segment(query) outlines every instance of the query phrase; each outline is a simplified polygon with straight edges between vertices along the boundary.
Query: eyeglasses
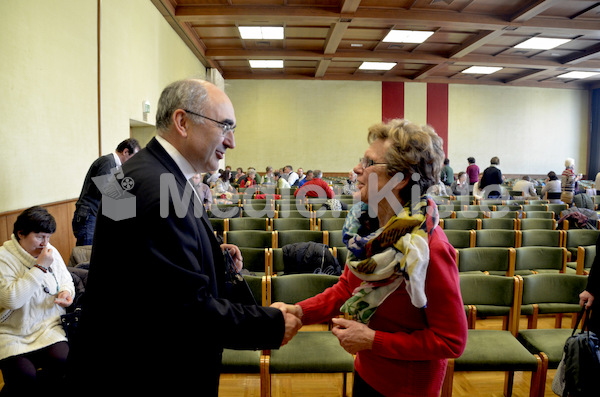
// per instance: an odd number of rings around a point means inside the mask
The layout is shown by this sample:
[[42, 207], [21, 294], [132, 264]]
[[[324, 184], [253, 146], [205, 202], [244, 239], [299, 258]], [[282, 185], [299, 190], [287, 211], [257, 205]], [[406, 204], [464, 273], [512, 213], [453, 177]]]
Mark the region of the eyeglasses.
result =
[[368, 157], [364, 157], [359, 159], [359, 164], [361, 164], [362, 168], [365, 169], [372, 166], [377, 165], [385, 165], [388, 163], [378, 162], [373, 161], [375, 160], [369, 159]]
[[186, 112], [202, 118], [204, 118], [213, 122], [217, 124], [222, 130], [222, 135], [225, 136], [226, 134], [230, 132], [234, 133], [236, 126], [223, 122], [219, 121], [197, 113], [184, 109], [182, 109]]

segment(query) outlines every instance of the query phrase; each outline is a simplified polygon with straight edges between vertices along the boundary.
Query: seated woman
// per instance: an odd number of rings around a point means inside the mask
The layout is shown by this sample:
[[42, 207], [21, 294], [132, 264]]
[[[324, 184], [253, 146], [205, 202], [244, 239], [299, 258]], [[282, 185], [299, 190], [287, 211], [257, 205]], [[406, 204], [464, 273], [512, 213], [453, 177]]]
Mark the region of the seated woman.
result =
[[238, 192], [231, 185], [229, 181], [231, 176], [231, 172], [229, 170], [225, 170], [220, 176], [217, 180], [213, 189], [213, 193], [214, 197], [224, 199], [231, 200], [232, 196]]
[[24, 211], [17, 217], [10, 240], [6, 241], [0, 248], [0, 366], [5, 384], [1, 396], [56, 395], [60, 392], [69, 348], [60, 317], [72, 303], [75, 292], [72, 278], [59, 252], [49, 243], [49, 239], [56, 229], [56, 221], [43, 207], [35, 206]]
[[[274, 304], [301, 318], [303, 324], [321, 323], [333, 319], [334, 332], [344, 349], [356, 355], [353, 396], [410, 396], [439, 397], [448, 359], [460, 356], [465, 348], [467, 337], [467, 324], [460, 290], [455, 251], [438, 225], [437, 205], [425, 193], [439, 178], [444, 157], [441, 138], [429, 127], [420, 127], [404, 120], [392, 120], [385, 124], [376, 124], [369, 129], [368, 140], [370, 145], [355, 169], [361, 202], [351, 208], [343, 228], [343, 240], [348, 248], [348, 256], [343, 274], [337, 284], [320, 294], [291, 306], [280, 302]], [[348, 314], [353, 320], [335, 318], [342, 312]]]

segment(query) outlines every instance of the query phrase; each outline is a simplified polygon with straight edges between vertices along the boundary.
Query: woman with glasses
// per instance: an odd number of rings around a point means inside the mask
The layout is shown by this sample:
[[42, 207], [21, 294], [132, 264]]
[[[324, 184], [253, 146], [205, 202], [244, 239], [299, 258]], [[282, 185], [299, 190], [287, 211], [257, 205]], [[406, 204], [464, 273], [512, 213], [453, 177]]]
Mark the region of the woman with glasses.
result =
[[72, 278], [59, 253], [49, 242], [49, 238], [56, 231], [56, 221], [44, 208], [37, 206], [23, 211], [16, 220], [11, 238], [0, 247], [0, 367], [5, 383], [1, 396], [28, 396], [38, 392], [42, 395], [58, 395], [64, 373], [69, 348], [60, 317], [72, 303], [75, 292]]
[[[343, 238], [349, 250], [344, 272], [335, 286], [314, 297], [293, 305], [285, 305], [286, 309], [300, 318], [304, 324], [320, 323], [332, 319], [334, 326], [333, 333], [338, 337], [343, 348], [356, 355], [353, 396], [439, 396], [447, 365], [447, 359], [459, 357], [466, 345], [467, 323], [460, 291], [455, 251], [438, 225], [437, 206], [424, 192], [438, 182], [444, 158], [441, 139], [430, 127], [420, 127], [405, 120], [398, 119], [370, 127], [368, 135], [369, 148], [354, 170], [361, 202], [351, 208], [343, 228]], [[352, 320], [336, 317], [346, 313]]]

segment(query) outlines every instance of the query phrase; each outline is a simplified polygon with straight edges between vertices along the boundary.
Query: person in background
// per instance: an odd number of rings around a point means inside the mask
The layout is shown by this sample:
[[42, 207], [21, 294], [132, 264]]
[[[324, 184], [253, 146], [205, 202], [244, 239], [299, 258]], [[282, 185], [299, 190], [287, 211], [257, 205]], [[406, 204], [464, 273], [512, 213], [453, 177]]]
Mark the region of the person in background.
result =
[[201, 174], [197, 173], [192, 176], [191, 181], [192, 185], [195, 189], [201, 201], [207, 209], [212, 201], [212, 193], [208, 185], [202, 182]]
[[[332, 332], [337, 336], [342, 347], [350, 353], [356, 354], [353, 393], [353, 397], [376, 396], [411, 396], [438, 397], [444, 380], [448, 358], [457, 358], [463, 353], [467, 339], [467, 323], [460, 290], [455, 251], [438, 225], [437, 205], [424, 192], [439, 180], [443, 159], [442, 140], [431, 128], [417, 126], [405, 120], [395, 120], [371, 126], [368, 135], [369, 147], [354, 170], [357, 174], [361, 202], [351, 208], [343, 228], [343, 239], [348, 248], [348, 257], [344, 271], [337, 284], [320, 294], [294, 305], [275, 303], [298, 316], [306, 324], [326, 322], [331, 319], [334, 325]], [[345, 312], [352, 320], [336, 317]], [[370, 196], [384, 189], [388, 194]]]
[[225, 170], [220, 176], [217, 180], [213, 189], [214, 195], [217, 198], [222, 198], [227, 200], [231, 200], [234, 194], [238, 192], [230, 185], [229, 180], [231, 175], [230, 171]]
[[49, 243], [50, 236], [56, 231], [56, 223], [54, 217], [45, 209], [39, 206], [35, 206], [23, 211], [16, 219], [11, 237], [0, 248], [0, 366], [5, 384], [1, 392], [2, 396], [24, 396], [47, 395], [57, 396], [65, 391], [62, 389], [69, 347], [60, 317], [73, 302], [75, 291], [73, 280], [58, 250]]
[[302, 195], [300, 197], [311, 197], [315, 198], [318, 197], [325, 198], [319, 193], [324, 193], [329, 200], [335, 198], [335, 194], [330, 186], [326, 182], [322, 180], [322, 175], [323, 175], [321, 170], [314, 170], [313, 173], [314, 177], [310, 180], [303, 184], [301, 188], [299, 188], [294, 192], [294, 196]]
[[297, 172], [298, 176], [298, 185], [306, 176], [303, 171], [303, 168], [298, 168]]
[[306, 172], [306, 176], [300, 181], [299, 182], [298, 187], [302, 187], [305, 183], [313, 179], [314, 175], [314, 173], [311, 169]]
[[452, 183], [451, 188], [453, 196], [454, 195], [469, 195], [469, 191], [468, 178], [466, 173], [461, 171], [458, 175], [456, 180]]
[[501, 197], [502, 192], [501, 185], [503, 182], [504, 178], [500, 169], [499, 166], [500, 161], [498, 157], [495, 156], [490, 159], [490, 166], [484, 170], [479, 184], [479, 188], [483, 193], [485, 198], [497, 198]]
[[513, 185], [512, 190], [521, 192], [521, 195], [524, 199], [537, 198], [537, 193], [535, 188], [532, 182], [530, 177], [528, 175], [524, 175], [521, 180], [518, 181]]
[[444, 166], [441, 173], [440, 180], [447, 186], [451, 186], [454, 181], [454, 173], [453, 169], [449, 166], [450, 160], [446, 157], [444, 161]]
[[267, 166], [266, 168], [266, 172], [263, 178], [263, 184], [268, 185], [274, 185], [275, 183], [274, 175], [272, 166]]
[[469, 185], [471, 186], [471, 190], [472, 192], [472, 187], [475, 183], [479, 181], [480, 171], [479, 167], [476, 165], [476, 161], [474, 157], [469, 157], [467, 160], [469, 165], [466, 169], [467, 176]]
[[246, 188], [248, 187], [257, 185], [256, 175], [256, 171], [254, 169], [250, 169], [247, 174], [245, 179], [242, 180], [240, 187], [242, 188]]
[[565, 161], [565, 169], [561, 176], [561, 186], [562, 192], [561, 197], [561, 201], [570, 206], [572, 204], [573, 198], [576, 188], [578, 181], [582, 178], [582, 174], [576, 175], [573, 170], [575, 163], [574, 159], [568, 157]]
[[281, 190], [282, 189], [289, 189], [290, 187], [289, 183], [283, 178], [281, 173], [278, 171], [274, 173], [274, 180], [277, 188]]
[[290, 185], [291, 186], [297, 186], [298, 184], [297, 182], [299, 179], [298, 173], [294, 172], [292, 165], [288, 165], [284, 167], [284, 174], [282, 175], [287, 181]]
[[[588, 309], [593, 309], [598, 307], [598, 304], [594, 305], [595, 296], [599, 295], [600, 287], [600, 280], [598, 272], [600, 256], [596, 255], [592, 264], [587, 283], [586, 289], [579, 295], [581, 308], [585, 306]], [[589, 322], [589, 330], [600, 336], [600, 311], [596, 311], [592, 310]], [[600, 235], [596, 242], [596, 252], [600, 252]]]
[[200, 80], [181, 80], [168, 85], [160, 95], [156, 115], [157, 135], [123, 169], [124, 175], [136, 181], [130, 192], [136, 199], [136, 216], [120, 221], [101, 215], [98, 219], [76, 346], [71, 349], [69, 382], [77, 393], [107, 395], [148, 395], [167, 394], [181, 397], [191, 393], [217, 397], [223, 349], [276, 349], [290, 339], [302, 324], [297, 318], [279, 309], [234, 301], [227, 288], [225, 255], [231, 255], [231, 269], [241, 270], [244, 261], [239, 248], [231, 244], [219, 244], [200, 201], [188, 191], [188, 181], [195, 173], [216, 169], [227, 150], [235, 147], [236, 116], [230, 98], [214, 84]]
[[240, 167], [239, 166], [236, 170], [236, 173], [234, 177], [233, 178], [234, 180], [233, 185], [241, 185], [242, 180], [245, 176], [245, 175], [242, 168]]
[[550, 171], [547, 175], [547, 177], [545, 180], [545, 184], [542, 189], [541, 194], [542, 199], [548, 199], [550, 203], [554, 203], [561, 204], [562, 202], [559, 197], [553, 199], [549, 198], [550, 194], [559, 195], [561, 194], [562, 190], [561, 186], [561, 182], [554, 171]]
[[132, 137], [123, 141], [119, 144], [114, 152], [100, 157], [93, 162], [87, 172], [79, 198], [75, 205], [75, 211], [72, 222], [72, 226], [77, 246], [88, 245], [92, 244], [94, 229], [99, 207], [102, 197], [102, 193], [96, 184], [94, 183], [93, 178], [114, 173], [127, 161], [140, 150], [140, 146], [137, 140]]
[[349, 173], [348, 179], [344, 180], [344, 183], [342, 189], [342, 194], [347, 195], [353, 195], [357, 190], [358, 192], [357, 181], [357, 175], [352, 169]]

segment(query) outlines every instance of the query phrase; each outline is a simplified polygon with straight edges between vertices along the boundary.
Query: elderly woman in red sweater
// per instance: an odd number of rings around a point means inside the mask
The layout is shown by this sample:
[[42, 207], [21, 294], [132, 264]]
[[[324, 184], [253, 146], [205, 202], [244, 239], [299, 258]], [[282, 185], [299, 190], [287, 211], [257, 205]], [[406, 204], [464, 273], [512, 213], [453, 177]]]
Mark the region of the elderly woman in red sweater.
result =
[[[370, 127], [368, 137], [369, 147], [355, 169], [361, 202], [352, 207], [343, 229], [343, 238], [349, 249], [348, 257], [343, 274], [337, 284], [318, 295], [294, 305], [276, 303], [299, 317], [304, 324], [319, 323], [333, 318], [334, 333], [348, 352], [356, 354], [353, 396], [439, 396], [445, 373], [448, 358], [456, 358], [462, 354], [467, 340], [467, 324], [460, 291], [455, 251], [438, 225], [437, 206], [425, 193], [439, 178], [444, 157], [441, 138], [429, 127], [420, 127], [405, 120], [398, 119]], [[342, 313], [348, 313], [353, 320], [334, 318]]]

